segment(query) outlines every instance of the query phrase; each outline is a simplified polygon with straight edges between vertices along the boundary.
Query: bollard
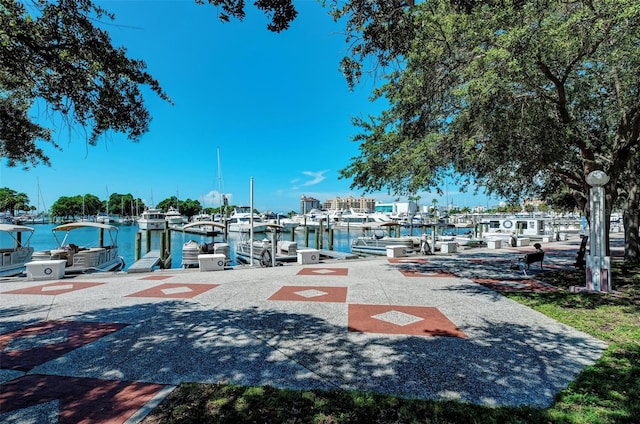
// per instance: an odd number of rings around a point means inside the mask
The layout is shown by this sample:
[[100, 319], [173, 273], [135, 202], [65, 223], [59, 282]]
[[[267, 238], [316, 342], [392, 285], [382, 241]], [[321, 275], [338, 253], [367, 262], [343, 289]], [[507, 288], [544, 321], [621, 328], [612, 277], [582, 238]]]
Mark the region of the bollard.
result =
[[329, 250], [333, 250], [334, 246], [334, 230], [332, 227], [329, 231], [328, 238], [329, 236], [328, 244], [328, 248]]
[[138, 261], [141, 257], [141, 255], [142, 233], [138, 232], [137, 232], [135, 236], [134, 260], [134, 261]]
[[160, 238], [160, 258], [163, 263], [165, 259], [166, 240], [165, 233], [163, 232]]
[[151, 232], [150, 230], [146, 230], [146, 249], [145, 254], [149, 252], [151, 249]]

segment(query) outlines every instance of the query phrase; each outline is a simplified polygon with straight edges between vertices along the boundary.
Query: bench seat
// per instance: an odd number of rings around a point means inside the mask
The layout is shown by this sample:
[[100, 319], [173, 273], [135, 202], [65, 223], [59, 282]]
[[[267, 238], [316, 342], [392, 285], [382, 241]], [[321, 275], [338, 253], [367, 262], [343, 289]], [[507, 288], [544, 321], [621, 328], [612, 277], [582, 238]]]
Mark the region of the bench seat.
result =
[[540, 251], [541, 252], [535, 252], [526, 254], [519, 260], [519, 264], [525, 275], [528, 275], [526, 270], [529, 270], [531, 264], [538, 262], [540, 263], [540, 270], [543, 270], [544, 252]]

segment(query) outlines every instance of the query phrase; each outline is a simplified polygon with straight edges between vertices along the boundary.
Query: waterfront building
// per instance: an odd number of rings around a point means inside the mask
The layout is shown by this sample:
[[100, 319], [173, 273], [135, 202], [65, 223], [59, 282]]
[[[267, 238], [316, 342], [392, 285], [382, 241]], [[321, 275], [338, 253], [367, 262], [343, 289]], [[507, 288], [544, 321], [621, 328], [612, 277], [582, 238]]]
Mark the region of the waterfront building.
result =
[[312, 197], [308, 197], [304, 195], [302, 195], [300, 201], [300, 213], [303, 214], [307, 213], [312, 210], [315, 209], [319, 209], [321, 208], [320, 201]]
[[401, 202], [397, 202], [385, 203], [376, 203], [374, 208], [376, 212], [384, 213], [393, 216], [415, 216], [418, 210], [417, 204], [415, 201]]
[[373, 198], [366, 198], [364, 197], [356, 198], [352, 196], [349, 196], [345, 198], [337, 197], [333, 199], [326, 200], [323, 204], [323, 209], [336, 211], [353, 209], [371, 212], [375, 211], [376, 200]]

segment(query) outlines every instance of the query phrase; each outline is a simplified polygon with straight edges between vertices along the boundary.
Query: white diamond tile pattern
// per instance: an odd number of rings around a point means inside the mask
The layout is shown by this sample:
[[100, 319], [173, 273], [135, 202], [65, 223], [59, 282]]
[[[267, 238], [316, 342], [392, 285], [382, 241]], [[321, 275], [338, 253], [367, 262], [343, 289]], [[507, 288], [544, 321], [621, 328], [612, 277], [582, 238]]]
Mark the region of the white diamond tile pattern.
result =
[[422, 318], [417, 316], [394, 310], [393, 310], [378, 314], [371, 317], [373, 318], [396, 325], [400, 326], [404, 326], [416, 323], [425, 320]]
[[295, 292], [295, 294], [306, 298], [310, 298], [324, 296], [328, 294], [328, 293], [323, 291], [312, 289], [308, 289], [310, 290], [306, 290]]
[[193, 292], [194, 291], [190, 288], [186, 286], [180, 286], [182, 287], [177, 287], [161, 289], [162, 292], [166, 295], [171, 295], [176, 294]]

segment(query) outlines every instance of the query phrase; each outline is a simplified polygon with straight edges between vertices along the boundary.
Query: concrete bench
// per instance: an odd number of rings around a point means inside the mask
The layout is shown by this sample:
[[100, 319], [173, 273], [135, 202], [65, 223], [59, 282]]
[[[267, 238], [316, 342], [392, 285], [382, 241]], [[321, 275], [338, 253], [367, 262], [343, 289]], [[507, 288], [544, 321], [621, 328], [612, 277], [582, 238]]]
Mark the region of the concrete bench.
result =
[[208, 271], [215, 271], [224, 270], [226, 258], [224, 254], [199, 254], [198, 257], [199, 268], [201, 272]]
[[297, 251], [297, 264], [315, 264], [319, 263], [319, 256], [320, 258], [319, 250], [315, 249], [301, 249]]
[[406, 255], [406, 246], [398, 245], [387, 245], [386, 248], [386, 256], [390, 258], [394, 258], [405, 257]]
[[34, 261], [26, 263], [27, 280], [45, 280], [60, 279], [64, 277], [67, 260], [45, 260], [43, 261]]
[[487, 240], [487, 248], [492, 249], [500, 249], [502, 244], [502, 240], [500, 239], [496, 239], [492, 240]]

